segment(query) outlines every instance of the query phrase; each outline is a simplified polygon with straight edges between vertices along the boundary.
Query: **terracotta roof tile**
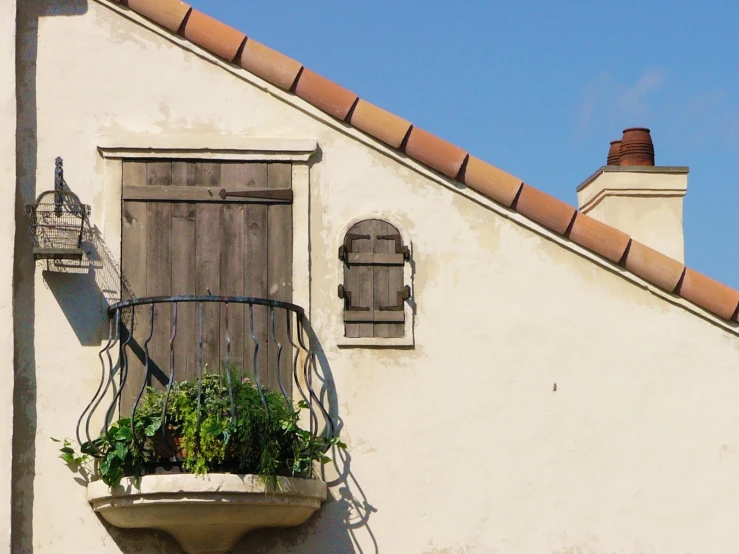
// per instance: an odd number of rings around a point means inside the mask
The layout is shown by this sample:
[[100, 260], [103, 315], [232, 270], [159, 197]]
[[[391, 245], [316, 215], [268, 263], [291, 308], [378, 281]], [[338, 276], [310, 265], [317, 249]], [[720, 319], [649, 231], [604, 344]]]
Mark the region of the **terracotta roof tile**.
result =
[[684, 276], [677, 292], [680, 296], [701, 307], [725, 319], [730, 319], [735, 315], [739, 301], [739, 292], [725, 285], [690, 268], [686, 268]]
[[395, 148], [400, 147], [411, 126], [410, 122], [364, 100], [360, 99], [347, 121], [353, 126], [375, 138]]
[[629, 244], [630, 237], [621, 231], [583, 214], [578, 212], [569, 234], [570, 240], [583, 247], [590, 250], [615, 263], [620, 261]]
[[239, 49], [246, 38], [245, 34], [193, 8], [185, 23], [182, 35], [195, 44], [228, 61], [233, 63]]
[[522, 186], [522, 180], [475, 157], [470, 155], [461, 175], [460, 179], [464, 184], [507, 207], [511, 206]]
[[252, 40], [247, 40], [246, 35], [194, 9], [179, 0], [119, 0], [125, 5], [174, 33], [182, 29], [184, 37], [221, 58], [233, 62], [244, 44], [244, 49], [238, 62], [245, 69], [286, 91], [292, 90], [300, 97], [330, 115], [353, 126], [392, 147], [401, 149], [411, 158], [453, 179], [459, 178], [464, 184], [560, 235], [569, 232], [569, 239], [615, 263], [622, 262], [626, 269], [668, 292], [673, 292], [725, 319], [735, 318], [739, 322], [739, 292], [684, 266], [680, 263], [628, 237], [623, 233], [576, 211], [573, 207], [468, 154], [462, 149], [426, 131], [412, 126], [408, 121], [358, 98], [354, 93], [302, 66], [296, 61]]
[[641, 243], [632, 239], [624, 263], [626, 269], [668, 292], [673, 292], [682, 276], [685, 268], [683, 264]]
[[288, 91], [292, 89], [296, 78], [302, 67], [300, 63], [287, 56], [268, 47], [252, 39], [248, 39], [241, 56], [240, 66], [281, 89]]
[[126, 6], [174, 33], [177, 33], [185, 17], [191, 8], [191, 6], [179, 0], [121, 0], [121, 4]]
[[516, 211], [558, 234], [563, 235], [568, 228], [576, 212], [575, 208], [550, 195], [527, 184], [523, 184], [514, 207]]
[[305, 67], [301, 73], [295, 88], [295, 93], [301, 98], [327, 113], [340, 120], [344, 121], [358, 97], [356, 94]]
[[410, 157], [430, 167], [451, 178], [456, 178], [467, 155], [466, 151], [441, 138], [422, 129], [414, 126], [411, 130], [404, 151]]

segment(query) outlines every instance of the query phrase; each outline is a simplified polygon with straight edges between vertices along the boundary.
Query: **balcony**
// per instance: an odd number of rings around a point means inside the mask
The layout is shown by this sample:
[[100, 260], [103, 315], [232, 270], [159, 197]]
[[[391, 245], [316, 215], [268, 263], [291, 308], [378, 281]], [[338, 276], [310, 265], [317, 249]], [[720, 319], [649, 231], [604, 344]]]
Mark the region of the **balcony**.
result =
[[88, 486], [88, 499], [93, 509], [113, 525], [124, 528], [153, 528], [172, 534], [186, 552], [229, 552], [244, 533], [260, 527], [300, 525], [319, 509], [327, 494], [326, 484], [314, 477], [316, 464], [326, 461], [326, 450], [341, 444], [334, 436], [334, 426], [316, 391], [315, 355], [308, 334], [304, 310], [295, 304], [260, 298], [213, 296], [177, 296], [134, 299], [111, 305], [109, 337], [99, 355], [102, 370], [98, 389], [78, 420], [77, 437], [84, 455], [95, 459], [95, 479]]

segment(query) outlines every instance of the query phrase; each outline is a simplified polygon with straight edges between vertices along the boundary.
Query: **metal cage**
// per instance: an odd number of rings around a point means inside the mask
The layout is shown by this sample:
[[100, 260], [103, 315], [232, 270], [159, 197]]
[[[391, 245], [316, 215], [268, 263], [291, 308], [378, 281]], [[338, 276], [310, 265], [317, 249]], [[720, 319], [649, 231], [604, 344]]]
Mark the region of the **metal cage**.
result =
[[34, 203], [26, 206], [26, 210], [29, 215], [29, 225], [33, 243], [33, 251], [35, 259], [65, 259], [80, 260], [83, 256], [82, 243], [89, 225], [90, 206], [82, 203], [76, 194], [64, 189], [64, 182], [61, 157], [56, 159], [55, 189], [41, 193]]

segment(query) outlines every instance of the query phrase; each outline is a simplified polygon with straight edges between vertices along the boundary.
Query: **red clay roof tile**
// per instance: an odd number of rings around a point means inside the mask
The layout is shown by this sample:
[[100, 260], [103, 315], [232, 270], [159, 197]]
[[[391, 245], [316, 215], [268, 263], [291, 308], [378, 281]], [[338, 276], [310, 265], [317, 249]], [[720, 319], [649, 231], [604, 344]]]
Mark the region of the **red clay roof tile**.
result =
[[172, 32], [176, 34], [191, 6], [179, 0], [121, 0], [121, 4], [126, 6], [143, 16], [151, 20]]
[[467, 156], [467, 152], [447, 141], [418, 127], [412, 126], [404, 152], [410, 157], [430, 167], [451, 178], [456, 178], [464, 161]]
[[507, 207], [511, 206], [522, 186], [522, 180], [479, 159], [470, 155], [460, 177], [461, 182], [473, 189]]
[[616, 264], [620, 261], [629, 244], [630, 237], [621, 231], [583, 214], [578, 212], [569, 234], [570, 240], [583, 247], [594, 252]]
[[556, 198], [527, 184], [523, 184], [514, 207], [516, 211], [558, 234], [563, 235], [568, 228], [576, 212], [575, 208]]
[[186, 21], [182, 33], [185, 38], [207, 50], [219, 57], [233, 63], [239, 49], [246, 38], [245, 34], [197, 10], [193, 9]]
[[336, 118], [342, 121], [346, 119], [347, 115], [358, 98], [356, 94], [305, 67], [299, 77], [294, 91], [299, 97]]
[[286, 91], [291, 90], [302, 66], [299, 62], [252, 39], [248, 39], [241, 56], [240, 66], [274, 85]]
[[395, 148], [399, 148], [408, 132], [411, 126], [410, 122], [364, 100], [360, 99], [347, 121], [356, 128], [385, 143]]
[[632, 239], [624, 263], [626, 269], [668, 292], [673, 292], [684, 272], [685, 265], [637, 241]]
[[739, 292], [725, 285], [690, 268], [686, 268], [684, 276], [677, 292], [680, 296], [701, 307], [725, 319], [730, 319], [734, 316], [739, 305]]

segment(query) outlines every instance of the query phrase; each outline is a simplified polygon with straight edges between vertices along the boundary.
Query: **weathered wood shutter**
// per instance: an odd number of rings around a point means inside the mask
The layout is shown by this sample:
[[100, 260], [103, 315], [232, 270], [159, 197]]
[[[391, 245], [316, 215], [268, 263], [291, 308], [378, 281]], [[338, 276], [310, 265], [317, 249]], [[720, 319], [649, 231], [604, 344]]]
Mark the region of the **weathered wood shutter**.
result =
[[[134, 297], [186, 295], [221, 295], [248, 296], [292, 301], [292, 246], [291, 163], [210, 162], [171, 160], [123, 162], [122, 273], [124, 299]], [[198, 341], [200, 322], [198, 304], [178, 305], [177, 334], [174, 349], [177, 380], [191, 378], [198, 374]], [[135, 313], [136, 321], [129, 359], [129, 373], [120, 408], [129, 410], [145, 376], [143, 346], [151, 328], [149, 307], [139, 307]], [[230, 304], [228, 312], [228, 328], [231, 339], [231, 361], [246, 369], [251, 369], [254, 353], [248, 306]], [[225, 360], [225, 310], [219, 304], [203, 304], [204, 360], [214, 372]], [[149, 345], [155, 385], [169, 376], [169, 332], [172, 319], [171, 306], [162, 304], [154, 307], [154, 335]], [[276, 388], [276, 347], [271, 335], [267, 308], [254, 307], [254, 332], [261, 345], [257, 352], [260, 379], [267, 388]], [[280, 365], [283, 383], [291, 382], [289, 360], [283, 358]], [[243, 194], [239, 196], [222, 195], [221, 190]], [[285, 324], [277, 320], [276, 329], [285, 330]], [[276, 309], [275, 316], [284, 318], [284, 313]], [[277, 337], [283, 344], [287, 337]]]
[[395, 338], [404, 336], [404, 300], [409, 297], [409, 288], [404, 283], [404, 265], [408, 257], [408, 248], [402, 244], [401, 235], [395, 227], [381, 220], [367, 220], [354, 225], [347, 233], [339, 254], [344, 264], [344, 282], [340, 287], [339, 295], [344, 301], [345, 337], [364, 337]]

